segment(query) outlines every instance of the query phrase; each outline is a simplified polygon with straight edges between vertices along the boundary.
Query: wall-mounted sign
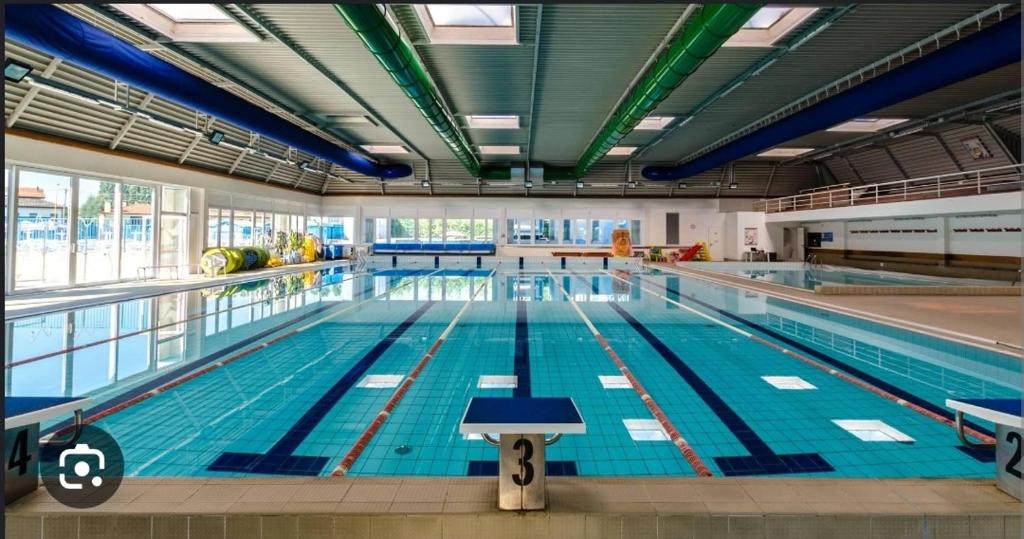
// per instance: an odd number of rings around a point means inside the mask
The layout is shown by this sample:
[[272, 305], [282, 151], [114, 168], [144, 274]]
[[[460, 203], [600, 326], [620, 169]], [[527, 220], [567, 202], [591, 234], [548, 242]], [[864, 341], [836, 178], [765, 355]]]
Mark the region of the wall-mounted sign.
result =
[[833, 242], [833, 232], [823, 232], [822, 234], [821, 241], [824, 242]]
[[756, 227], [744, 228], [744, 246], [758, 246], [758, 230]]
[[981, 160], [991, 158], [992, 154], [987, 148], [979, 137], [972, 137], [961, 140], [962, 145], [970, 155], [973, 160]]

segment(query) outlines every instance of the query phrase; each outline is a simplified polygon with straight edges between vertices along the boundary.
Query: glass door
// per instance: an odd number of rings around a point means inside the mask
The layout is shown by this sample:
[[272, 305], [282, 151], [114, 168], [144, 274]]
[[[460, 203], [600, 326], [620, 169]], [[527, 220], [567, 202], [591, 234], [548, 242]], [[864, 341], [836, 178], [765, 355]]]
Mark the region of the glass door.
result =
[[15, 290], [21, 290], [65, 286], [69, 284], [71, 246], [69, 226], [69, 215], [71, 208], [72, 178], [66, 175], [17, 168], [16, 194], [16, 208], [14, 264], [15, 270]]
[[116, 182], [80, 178], [78, 182], [78, 203], [77, 228], [75, 246], [75, 284], [93, 283], [117, 279], [118, 257], [119, 253], [116, 234], [120, 229], [114, 225], [118, 222], [120, 210], [115, 199], [119, 195]]
[[139, 269], [144, 267], [153, 265], [153, 247], [154, 191], [152, 187], [127, 183], [121, 185], [121, 246], [120, 275], [122, 279], [133, 280], [139, 278]]

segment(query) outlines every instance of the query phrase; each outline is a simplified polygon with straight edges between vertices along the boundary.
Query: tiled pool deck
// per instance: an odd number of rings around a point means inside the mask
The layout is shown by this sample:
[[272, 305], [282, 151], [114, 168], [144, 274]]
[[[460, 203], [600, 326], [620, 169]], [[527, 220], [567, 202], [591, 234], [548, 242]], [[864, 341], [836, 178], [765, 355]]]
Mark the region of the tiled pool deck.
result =
[[683, 538], [807, 537], [894, 538], [907, 537], [1020, 538], [1022, 505], [986, 481], [950, 480], [849, 480], [742, 478], [685, 479], [549, 477], [547, 511], [526, 513], [501, 512], [496, 509], [497, 484], [495, 478], [126, 479], [113, 499], [92, 510], [74, 510], [61, 505], [42, 490], [6, 508], [6, 538], [33, 538], [230, 538], [414, 538], [483, 537], [497, 539], [518, 537]]

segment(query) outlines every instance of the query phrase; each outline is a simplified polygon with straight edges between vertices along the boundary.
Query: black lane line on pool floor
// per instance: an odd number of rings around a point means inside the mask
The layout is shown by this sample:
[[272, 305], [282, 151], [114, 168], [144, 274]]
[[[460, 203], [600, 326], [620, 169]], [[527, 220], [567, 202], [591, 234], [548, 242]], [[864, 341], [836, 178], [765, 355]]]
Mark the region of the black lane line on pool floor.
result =
[[223, 452], [207, 469], [211, 471], [234, 472], [280, 475], [319, 475], [330, 457], [299, 456], [292, 454], [329, 413], [340, 400], [386, 351], [437, 302], [427, 301], [397, 326], [371, 349], [341, 378], [320, 397], [266, 453], [249, 453]]
[[[215, 352], [170, 371], [143, 384], [93, 407], [83, 413], [83, 417], [87, 419], [92, 415], [118, 406], [175, 380], [187, 374], [278, 332], [288, 327], [329, 310], [347, 304], [335, 303], [319, 306], [310, 311], [276, 326], [241, 340]], [[41, 434], [49, 434], [71, 426], [74, 420], [69, 419], [54, 425], [44, 430]], [[366, 280], [368, 284], [361, 292], [353, 296], [353, 301], [374, 291], [372, 275], [368, 275]]]
[[[714, 306], [701, 300], [681, 294], [677, 289], [672, 289], [664, 285], [636, 276], [632, 276], [638, 280], [653, 285], [688, 301], [708, 309], [748, 327], [837, 368], [844, 370], [849, 374], [857, 377], [904, 400], [950, 420], [954, 420], [954, 413], [910, 392], [891, 384], [839, 359], [804, 344], [772, 329]], [[992, 431], [965, 419], [964, 424], [986, 435], [993, 435]], [[965, 451], [961, 450], [967, 455], [980, 460], [977, 452]]]
[[[615, 302], [606, 303], [641, 336], [680, 376], [747, 450], [751, 456], [713, 457], [724, 476], [737, 476], [835, 471], [833, 467], [818, 453], [777, 454], [756, 433], [700, 376], [643, 324]], [[595, 294], [599, 293], [596, 282], [592, 282], [592, 287]]]
[[[517, 384], [513, 391], [513, 397], [520, 398], [528, 398], [532, 396], [532, 382], [530, 368], [529, 331], [527, 312], [527, 302], [524, 298], [520, 298], [517, 292], [514, 297], [516, 301], [516, 314], [514, 348], [514, 373], [517, 378]], [[468, 463], [467, 476], [498, 476], [498, 461], [473, 460]], [[574, 476], [578, 475], [575, 461], [546, 461], [545, 470], [547, 475], [558, 476]], [[520, 280], [524, 278], [523, 274], [519, 273], [516, 281], [517, 291]]]

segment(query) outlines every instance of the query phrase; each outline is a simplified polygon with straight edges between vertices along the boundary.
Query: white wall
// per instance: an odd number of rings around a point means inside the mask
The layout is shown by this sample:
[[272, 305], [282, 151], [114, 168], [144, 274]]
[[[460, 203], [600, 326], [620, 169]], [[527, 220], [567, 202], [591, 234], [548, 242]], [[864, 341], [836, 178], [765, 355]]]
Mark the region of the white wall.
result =
[[832, 232], [834, 242], [822, 242], [821, 248], [835, 250], [904, 252], [909, 253], [954, 254], [1016, 257], [1022, 256], [1022, 217], [1020, 213], [938, 216], [914, 218], [870, 219], [803, 223], [808, 232]]
[[[742, 260], [742, 252], [749, 251], [752, 247], [769, 252], [776, 252], [774, 240], [770, 234], [765, 222], [765, 214], [761, 212], [747, 211], [725, 213], [725, 221], [724, 258], [731, 260]], [[753, 245], [745, 245], [745, 231], [749, 227], [757, 230], [757, 243]]]
[[691, 245], [697, 241], [709, 242], [717, 236], [718, 242], [711, 242], [712, 258], [721, 259], [725, 256], [722, 240], [726, 224], [726, 214], [721, 212], [720, 205], [732, 208], [751, 208], [753, 200], [680, 199], [670, 200], [539, 198], [517, 197], [496, 198], [454, 197], [325, 197], [322, 202], [323, 216], [355, 216], [357, 242], [363, 239], [363, 219], [373, 217], [493, 218], [497, 220], [496, 241], [501, 247], [500, 254], [507, 256], [543, 256], [554, 247], [560, 250], [585, 249], [589, 247], [557, 246], [548, 245], [534, 246], [506, 246], [506, 220], [510, 218], [531, 219], [565, 219], [569, 218], [642, 220], [640, 239], [633, 238], [634, 245], [666, 245], [666, 213], [676, 212], [680, 214], [680, 245]]

